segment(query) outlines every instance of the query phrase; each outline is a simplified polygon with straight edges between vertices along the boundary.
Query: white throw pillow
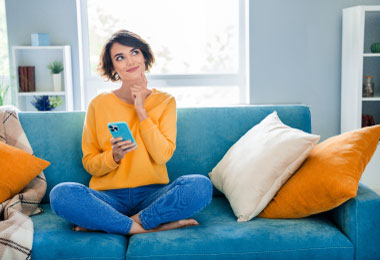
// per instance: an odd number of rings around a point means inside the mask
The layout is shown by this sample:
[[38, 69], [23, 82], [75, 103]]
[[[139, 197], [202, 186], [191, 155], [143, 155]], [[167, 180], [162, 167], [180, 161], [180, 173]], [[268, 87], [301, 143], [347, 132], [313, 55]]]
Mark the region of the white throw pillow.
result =
[[209, 175], [216, 188], [225, 194], [230, 203], [235, 215], [239, 222], [244, 221], [248, 221], [259, 214], [268, 204], [282, 186], [300, 166], [307, 157], [314, 145], [318, 143], [320, 136], [307, 133], [283, 124], [279, 118], [276, 111], [269, 115], [257, 125], [252, 128], [231, 147]]

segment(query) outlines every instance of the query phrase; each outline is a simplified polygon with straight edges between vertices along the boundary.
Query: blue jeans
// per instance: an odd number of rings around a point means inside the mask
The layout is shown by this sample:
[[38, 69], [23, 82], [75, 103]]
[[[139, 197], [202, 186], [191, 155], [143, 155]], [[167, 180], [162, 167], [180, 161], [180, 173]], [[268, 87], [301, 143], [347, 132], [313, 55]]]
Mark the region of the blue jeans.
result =
[[170, 184], [157, 184], [131, 188], [119, 189], [100, 191], [93, 190], [82, 184], [71, 182], [60, 183], [53, 188], [50, 193], [50, 201], [52, 210], [58, 215], [76, 225], [93, 230], [101, 230], [110, 233], [128, 234], [132, 226], [133, 220], [129, 217], [139, 213], [139, 218], [144, 229], [148, 230], [156, 227], [161, 224], [191, 217], [193, 215], [208, 205], [212, 198], [212, 183], [208, 178], [202, 175], [186, 175], [178, 178]]

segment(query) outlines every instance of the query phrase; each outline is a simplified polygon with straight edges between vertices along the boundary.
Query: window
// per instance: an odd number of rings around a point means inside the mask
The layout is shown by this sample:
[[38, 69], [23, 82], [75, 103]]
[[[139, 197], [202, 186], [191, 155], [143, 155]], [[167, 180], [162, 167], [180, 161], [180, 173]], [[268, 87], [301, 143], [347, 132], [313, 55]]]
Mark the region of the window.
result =
[[83, 45], [85, 93], [86, 107], [91, 98], [102, 91], [117, 88], [120, 84], [105, 82], [99, 77], [96, 71], [100, 52], [103, 45], [110, 35], [119, 29], [126, 29], [137, 33], [151, 45], [156, 61], [147, 77], [149, 83], [149, 87], [158, 88], [173, 94], [176, 98], [178, 106], [192, 106], [225, 105], [247, 103], [248, 97], [247, 61], [248, 57], [246, 40], [247, 34], [246, 12], [248, 1], [244, 0], [199, 0], [187, 1], [165, 0], [142, 0], [138, 1], [122, 0], [111, 0], [105, 1], [88, 0], [82, 2]]
[[4, 0], [0, 0], [0, 76], [4, 76], [9, 77], [9, 65], [8, 48], [6, 19], [5, 12], [5, 2]]
[[9, 64], [7, 32], [5, 9], [5, 2], [4, 0], [0, 0], [0, 94], [1, 104], [3, 101], [6, 105], [10, 103], [10, 93], [11, 91], [9, 90], [7, 95], [3, 97], [4, 89], [9, 86], [10, 82], [9, 73]]

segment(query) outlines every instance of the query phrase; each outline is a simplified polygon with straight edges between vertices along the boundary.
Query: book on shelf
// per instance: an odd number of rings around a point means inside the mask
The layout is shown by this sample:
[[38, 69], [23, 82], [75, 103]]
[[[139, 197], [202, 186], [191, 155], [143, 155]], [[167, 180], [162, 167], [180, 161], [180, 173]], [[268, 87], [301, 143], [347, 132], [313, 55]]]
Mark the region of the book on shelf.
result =
[[34, 92], [35, 90], [35, 67], [33, 66], [19, 66], [18, 68], [19, 84], [19, 88], [20, 92]]
[[372, 115], [364, 114], [362, 116], [362, 127], [370, 126], [375, 125], [374, 117]]
[[24, 80], [25, 82], [24, 70], [22, 66], [19, 66], [18, 68], [19, 84], [19, 90], [20, 92], [24, 92], [25, 91], [25, 87]]
[[28, 66], [28, 91], [31, 92], [35, 92], [35, 67], [33, 66]]

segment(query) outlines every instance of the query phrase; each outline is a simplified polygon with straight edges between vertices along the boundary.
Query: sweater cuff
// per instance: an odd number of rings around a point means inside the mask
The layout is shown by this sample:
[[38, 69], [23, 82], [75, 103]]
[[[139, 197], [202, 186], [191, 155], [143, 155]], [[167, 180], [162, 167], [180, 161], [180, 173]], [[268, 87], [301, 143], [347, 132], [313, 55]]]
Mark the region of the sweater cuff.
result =
[[148, 118], [147, 118], [140, 122], [140, 131], [142, 135], [147, 132], [151, 130], [156, 127], [156, 126], [153, 122], [149, 116]]
[[107, 151], [106, 153], [105, 160], [105, 164], [112, 170], [116, 169], [119, 165], [119, 164], [115, 162], [112, 154], [112, 149], [111, 151]]

